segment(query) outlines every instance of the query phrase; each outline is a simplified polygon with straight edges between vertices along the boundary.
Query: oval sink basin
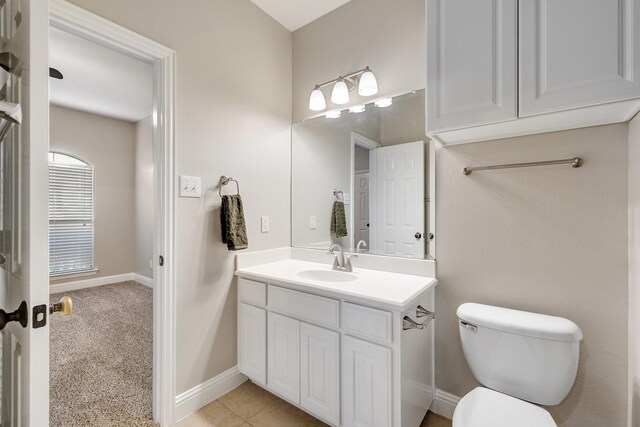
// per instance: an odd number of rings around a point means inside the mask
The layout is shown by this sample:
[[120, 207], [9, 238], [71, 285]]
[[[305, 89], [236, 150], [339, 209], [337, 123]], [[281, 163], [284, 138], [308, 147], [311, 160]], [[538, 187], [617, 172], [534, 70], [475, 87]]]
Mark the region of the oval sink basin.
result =
[[298, 276], [304, 279], [317, 281], [332, 282], [349, 282], [357, 280], [358, 277], [355, 275], [350, 273], [332, 270], [305, 270], [297, 273]]

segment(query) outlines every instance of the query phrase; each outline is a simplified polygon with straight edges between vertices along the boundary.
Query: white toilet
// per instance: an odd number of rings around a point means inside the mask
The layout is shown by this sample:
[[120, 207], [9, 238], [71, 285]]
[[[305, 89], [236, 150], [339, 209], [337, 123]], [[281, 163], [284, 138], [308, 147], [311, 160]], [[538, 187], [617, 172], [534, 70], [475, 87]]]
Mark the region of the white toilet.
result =
[[557, 405], [563, 400], [572, 388], [577, 372], [579, 357], [579, 343], [582, 338], [582, 331], [574, 322], [563, 318], [467, 302], [458, 308], [459, 328], [464, 354], [476, 379], [485, 386], [476, 388], [462, 398], [456, 407], [453, 417], [453, 427], [555, 427], [556, 423], [546, 410], [536, 405]]

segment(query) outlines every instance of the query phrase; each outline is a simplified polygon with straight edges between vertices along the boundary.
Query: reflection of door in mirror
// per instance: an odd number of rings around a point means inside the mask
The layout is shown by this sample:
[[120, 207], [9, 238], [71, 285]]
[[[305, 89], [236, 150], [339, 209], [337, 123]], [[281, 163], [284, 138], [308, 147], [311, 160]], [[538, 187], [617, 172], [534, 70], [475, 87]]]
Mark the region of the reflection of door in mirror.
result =
[[425, 253], [424, 225], [425, 211], [425, 182], [424, 141], [414, 142], [378, 148], [376, 152], [375, 184], [375, 205], [371, 206], [375, 213], [374, 228], [371, 233], [371, 250], [380, 253], [387, 255], [422, 258]]

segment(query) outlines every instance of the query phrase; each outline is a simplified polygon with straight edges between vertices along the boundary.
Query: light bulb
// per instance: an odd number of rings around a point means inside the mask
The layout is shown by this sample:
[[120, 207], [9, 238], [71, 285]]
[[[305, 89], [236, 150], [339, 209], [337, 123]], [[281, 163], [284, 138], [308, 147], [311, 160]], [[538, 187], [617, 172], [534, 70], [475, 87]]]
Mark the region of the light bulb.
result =
[[360, 113], [365, 111], [365, 105], [357, 105], [350, 108], [349, 109], [350, 112], [353, 113]]
[[342, 105], [340, 104], [345, 104], [349, 102], [349, 91], [346, 83], [341, 79], [336, 82], [333, 88], [331, 97], [331, 101], [335, 104]]
[[358, 94], [362, 96], [370, 96], [374, 95], [378, 93], [378, 87], [376, 78], [372, 71], [367, 67], [365, 71], [360, 78], [358, 89]]
[[341, 115], [341, 111], [337, 110], [335, 111], [331, 111], [325, 114], [325, 117], [329, 119], [335, 119], [340, 117]]
[[326, 103], [324, 95], [322, 91], [317, 87], [311, 92], [309, 100], [309, 109], [313, 111], [320, 111], [326, 109]]
[[375, 106], [380, 108], [384, 108], [392, 105], [392, 98], [385, 98], [374, 102]]

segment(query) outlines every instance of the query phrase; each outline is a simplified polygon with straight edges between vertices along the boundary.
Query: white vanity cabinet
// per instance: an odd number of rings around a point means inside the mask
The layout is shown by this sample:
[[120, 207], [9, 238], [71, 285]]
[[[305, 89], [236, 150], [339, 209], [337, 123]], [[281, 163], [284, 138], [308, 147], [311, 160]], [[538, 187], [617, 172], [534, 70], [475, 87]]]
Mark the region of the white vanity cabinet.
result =
[[427, 135], [446, 144], [469, 142], [627, 121], [640, 109], [640, 10], [633, 0], [607, 0], [595, 1], [573, 0], [554, 1], [540, 0], [427, 0]]
[[342, 296], [317, 295], [317, 289], [301, 287], [295, 284], [280, 283], [276, 285], [240, 277], [238, 281], [239, 291], [239, 325], [238, 338], [239, 370], [251, 379], [275, 394], [333, 426], [418, 427], [435, 397], [433, 359], [433, 322], [428, 322], [424, 329], [403, 330], [404, 315], [418, 323], [422, 322], [417, 313], [418, 305], [433, 312], [435, 286], [428, 287], [411, 301], [409, 308], [403, 311], [380, 307], [380, 301], [352, 300]]

